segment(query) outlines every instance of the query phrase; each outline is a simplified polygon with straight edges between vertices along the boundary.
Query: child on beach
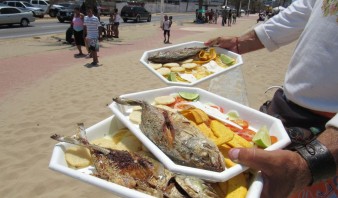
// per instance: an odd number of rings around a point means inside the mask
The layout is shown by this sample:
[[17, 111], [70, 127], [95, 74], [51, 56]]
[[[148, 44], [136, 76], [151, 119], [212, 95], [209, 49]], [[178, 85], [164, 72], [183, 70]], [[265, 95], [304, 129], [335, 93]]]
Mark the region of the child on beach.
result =
[[170, 29], [172, 22], [172, 16], [171, 19], [171, 20], [169, 20], [167, 15], [164, 16], [164, 21], [162, 27], [164, 34], [164, 44], [171, 44], [169, 40], [170, 38]]
[[93, 15], [93, 11], [90, 7], [87, 11], [88, 16], [85, 16], [84, 21], [84, 34], [87, 35], [86, 38], [86, 42], [88, 46], [89, 52], [92, 58], [93, 58], [93, 63], [92, 61], [91, 65], [97, 65], [98, 63], [98, 58], [97, 53], [99, 49], [99, 45], [98, 41], [99, 37], [99, 31], [98, 29], [100, 25], [99, 19], [95, 16]]

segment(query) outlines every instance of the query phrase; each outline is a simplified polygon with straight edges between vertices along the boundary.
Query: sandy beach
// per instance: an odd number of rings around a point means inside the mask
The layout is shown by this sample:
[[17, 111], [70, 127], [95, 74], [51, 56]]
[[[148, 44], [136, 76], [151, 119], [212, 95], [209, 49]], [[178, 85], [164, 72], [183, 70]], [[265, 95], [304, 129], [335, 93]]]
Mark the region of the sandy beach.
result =
[[[0, 154], [0, 182], [0, 197], [114, 197], [111, 193], [56, 172], [52, 171], [48, 167], [53, 148], [56, 142], [48, 137], [54, 133], [73, 135], [76, 131], [76, 123], [82, 122], [88, 127], [112, 115], [111, 110], [106, 106], [111, 103], [113, 97], [128, 93], [163, 87], [167, 86], [142, 65], [139, 60], [144, 51], [166, 46], [163, 42], [162, 31], [157, 24], [150, 24], [121, 27], [120, 32], [120, 38], [113, 41], [102, 41], [99, 54], [99, 67], [89, 67], [90, 59], [74, 57], [78, 50], [73, 46], [65, 45], [58, 41], [58, 37], [64, 39], [64, 34], [58, 35], [49, 35], [18, 39], [0, 40], [0, 142], [2, 150]], [[265, 89], [273, 85], [282, 85], [285, 71], [295, 44], [295, 42], [274, 52], [263, 50], [243, 55], [244, 64], [240, 67], [243, 75], [249, 106], [256, 109], [266, 100], [270, 98], [273, 91], [264, 94]], [[191, 41], [205, 41], [210, 38], [222, 35], [240, 35], [253, 28], [256, 24], [257, 16], [237, 18], [237, 23], [231, 27], [222, 27], [220, 23], [198, 25], [188, 22], [173, 25], [171, 33], [171, 43], [176, 44]], [[208, 90], [210, 80], [196, 86]]]

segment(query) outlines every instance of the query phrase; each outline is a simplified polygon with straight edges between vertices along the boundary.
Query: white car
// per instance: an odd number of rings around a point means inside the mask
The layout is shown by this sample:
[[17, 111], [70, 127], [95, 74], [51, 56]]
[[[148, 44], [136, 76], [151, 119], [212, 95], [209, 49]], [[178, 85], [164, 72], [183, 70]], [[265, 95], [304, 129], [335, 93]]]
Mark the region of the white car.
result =
[[17, 7], [18, 8], [24, 11], [29, 11], [34, 13], [32, 14], [36, 17], [44, 18], [44, 10], [40, 8], [36, 7], [35, 8], [32, 4], [22, 1], [4, 1], [3, 3], [9, 6]]
[[30, 22], [34, 22], [35, 21], [35, 17], [34, 17], [32, 12], [24, 12], [21, 10], [17, 8], [8, 6], [0, 6], [0, 25], [8, 25], [10, 26], [14, 24], [19, 24], [23, 27], [24, 27], [28, 26]]

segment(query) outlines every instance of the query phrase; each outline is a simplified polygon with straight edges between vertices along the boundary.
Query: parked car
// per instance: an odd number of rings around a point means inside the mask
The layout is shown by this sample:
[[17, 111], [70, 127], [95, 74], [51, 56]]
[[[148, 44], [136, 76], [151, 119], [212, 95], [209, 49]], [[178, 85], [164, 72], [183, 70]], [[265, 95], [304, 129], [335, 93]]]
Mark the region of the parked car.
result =
[[35, 17], [34, 17], [32, 12], [25, 12], [15, 7], [5, 6], [0, 6], [0, 25], [8, 25], [10, 26], [14, 24], [19, 24], [23, 27], [24, 27], [28, 26], [30, 22], [34, 22], [35, 21]]
[[63, 6], [63, 8], [58, 11], [57, 15], [57, 19], [62, 23], [66, 21], [72, 21], [73, 17], [74, 13], [73, 15], [74, 9], [76, 7], [80, 7], [80, 5], [79, 4], [71, 3], [61, 3], [57, 5]]
[[99, 5], [98, 8], [98, 13], [101, 15], [106, 16], [111, 14], [112, 13], [109, 7]]
[[50, 17], [56, 17], [56, 16], [58, 12], [62, 7], [62, 6], [55, 4], [53, 4], [51, 5], [49, 0], [30, 0], [29, 3], [31, 3], [33, 6], [41, 8], [44, 10], [45, 14], [49, 14]]
[[133, 20], [136, 22], [140, 22], [141, 20], [145, 20], [148, 22], [152, 21], [151, 20], [151, 13], [148, 11], [143, 7], [139, 6], [135, 6], [127, 5], [128, 6], [124, 6], [121, 11], [121, 16], [124, 22], [126, 22], [129, 20]]
[[9, 6], [17, 7], [23, 11], [29, 11], [33, 13], [34, 17], [38, 17], [43, 18], [44, 16], [44, 10], [40, 8], [36, 7], [35, 8], [32, 4], [22, 1], [4, 1], [3, 3]]

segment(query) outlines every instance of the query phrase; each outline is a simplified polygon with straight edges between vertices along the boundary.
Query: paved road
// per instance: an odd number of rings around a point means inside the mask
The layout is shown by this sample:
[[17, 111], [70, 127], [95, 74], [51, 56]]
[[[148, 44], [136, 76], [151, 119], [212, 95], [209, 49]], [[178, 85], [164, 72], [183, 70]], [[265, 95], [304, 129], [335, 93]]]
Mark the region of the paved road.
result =
[[[32, 23], [31, 23], [29, 27], [21, 27], [18, 25], [11, 27], [4, 26], [0, 26], [0, 39], [13, 38], [18, 38], [35, 36], [42, 35], [60, 33], [65, 33], [66, 29], [68, 28], [70, 24], [68, 23], [59, 23], [57, 19], [55, 18], [47, 18], [45, 19], [36, 19], [36, 21]], [[193, 21], [194, 17], [194, 14], [175, 14], [174, 19], [174, 21]], [[152, 18], [152, 22], [150, 23], [159, 23], [160, 19], [160, 15], [153, 15]], [[127, 23], [121, 23], [120, 27], [136, 25], [135, 24], [134, 22], [129, 22]], [[108, 23], [108, 17], [101, 17], [101, 21], [107, 23]], [[147, 22], [142, 22], [138, 24], [147, 24]]]

